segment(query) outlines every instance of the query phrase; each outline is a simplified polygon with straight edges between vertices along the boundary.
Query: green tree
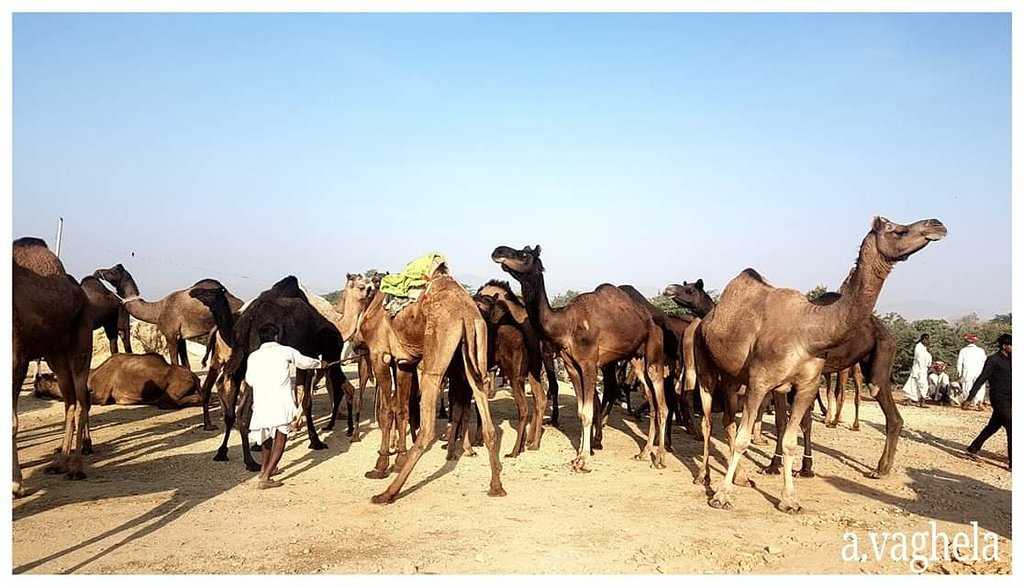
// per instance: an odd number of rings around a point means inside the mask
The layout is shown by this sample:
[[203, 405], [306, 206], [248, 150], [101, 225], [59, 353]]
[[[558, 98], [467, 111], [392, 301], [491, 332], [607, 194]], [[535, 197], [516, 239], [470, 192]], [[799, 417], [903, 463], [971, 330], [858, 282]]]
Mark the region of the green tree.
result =
[[829, 290], [823, 285], [819, 284], [807, 292], [806, 291], [806, 296], [809, 301], [814, 301]]
[[673, 316], [687, 316], [691, 314], [688, 311], [674, 302], [670, 297], [660, 295], [649, 299], [651, 304], [665, 312], [667, 314]]
[[570, 301], [578, 296], [580, 292], [570, 289], [562, 293], [555, 296], [551, 301], [552, 308], [560, 308], [566, 306]]

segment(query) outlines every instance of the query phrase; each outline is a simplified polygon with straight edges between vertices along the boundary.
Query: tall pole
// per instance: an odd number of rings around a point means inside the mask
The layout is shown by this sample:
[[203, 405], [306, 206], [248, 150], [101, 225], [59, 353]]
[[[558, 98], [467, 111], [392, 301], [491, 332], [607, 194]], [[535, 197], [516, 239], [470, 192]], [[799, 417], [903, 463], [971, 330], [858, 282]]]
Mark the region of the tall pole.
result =
[[56, 240], [56, 256], [60, 259], [61, 250], [61, 246], [63, 227], [63, 218], [59, 217]]

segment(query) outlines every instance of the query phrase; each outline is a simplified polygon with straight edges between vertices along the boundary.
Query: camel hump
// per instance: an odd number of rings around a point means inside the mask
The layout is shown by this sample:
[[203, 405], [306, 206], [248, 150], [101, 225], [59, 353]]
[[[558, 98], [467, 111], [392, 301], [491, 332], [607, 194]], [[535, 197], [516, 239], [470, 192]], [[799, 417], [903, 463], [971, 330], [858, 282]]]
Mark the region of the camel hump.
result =
[[272, 292], [274, 297], [282, 297], [299, 298], [308, 301], [299, 284], [298, 280], [295, 276], [291, 275], [282, 279], [271, 287], [269, 291]]
[[765, 285], [769, 285], [767, 281], [755, 270], [752, 268], [745, 268], [741, 273], [741, 274]]
[[827, 292], [810, 301], [812, 304], [820, 306], [827, 306], [836, 303], [843, 296], [839, 293], [835, 292]]
[[44, 240], [34, 237], [22, 237], [13, 242], [13, 258], [16, 265], [31, 272], [43, 277], [60, 276], [66, 274], [63, 265], [54, 253], [49, 250]]

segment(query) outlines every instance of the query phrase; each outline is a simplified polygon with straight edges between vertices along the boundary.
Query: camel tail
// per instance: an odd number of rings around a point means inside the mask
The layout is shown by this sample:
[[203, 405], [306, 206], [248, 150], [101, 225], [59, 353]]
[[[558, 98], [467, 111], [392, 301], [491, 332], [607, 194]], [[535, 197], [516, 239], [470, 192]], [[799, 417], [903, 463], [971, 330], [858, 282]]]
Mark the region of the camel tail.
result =
[[464, 358], [467, 369], [467, 374], [473, 377], [475, 382], [482, 390], [486, 391], [490, 388], [487, 371], [487, 325], [482, 319], [474, 319], [471, 325], [464, 322], [464, 331], [465, 347]]
[[696, 389], [697, 379], [694, 344], [697, 333], [701, 321], [699, 318], [693, 320], [684, 332], [683, 343], [683, 357], [685, 373], [683, 390], [689, 392]]

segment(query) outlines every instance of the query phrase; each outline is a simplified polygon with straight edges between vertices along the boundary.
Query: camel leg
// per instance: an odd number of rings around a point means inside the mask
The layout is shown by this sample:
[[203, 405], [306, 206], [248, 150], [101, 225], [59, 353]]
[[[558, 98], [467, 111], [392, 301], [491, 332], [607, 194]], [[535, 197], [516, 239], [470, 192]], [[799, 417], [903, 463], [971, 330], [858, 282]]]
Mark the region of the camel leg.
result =
[[550, 424], [556, 428], [559, 426], [559, 411], [558, 388], [557, 372], [554, 363], [554, 357], [550, 355], [546, 355], [543, 359], [547, 388], [547, 395], [546, 400], [551, 406], [551, 415]]
[[[641, 377], [644, 382], [653, 388], [652, 418], [657, 417], [657, 437], [658, 447], [652, 467], [657, 468], [665, 468], [665, 453], [667, 449], [667, 429], [670, 423], [665, 395], [664, 378], [664, 366], [658, 361], [645, 358], [644, 363], [646, 367], [646, 377]], [[658, 351], [660, 353], [661, 342], [657, 341]], [[638, 374], [644, 374], [641, 370]]]
[[[249, 436], [253, 402], [253, 396], [251, 387], [247, 384], [243, 383], [241, 386], [241, 392], [236, 417], [238, 428], [242, 441], [242, 445], [243, 459], [247, 470], [251, 472], [257, 472], [261, 470], [261, 463], [257, 463], [252, 455], [252, 451]], [[268, 455], [264, 455], [260, 458], [266, 458]]]
[[817, 384], [818, 377], [816, 374], [811, 380], [797, 383], [794, 398], [792, 404], [792, 411], [783, 436], [783, 471], [784, 485], [782, 495], [777, 507], [781, 511], [788, 513], [797, 513], [802, 509], [797, 499], [792, 468], [796, 457], [800, 450], [796, 434], [802, 425], [805, 415], [812, 404]]
[[201, 388], [201, 396], [203, 416], [203, 430], [209, 431], [216, 430], [216, 426], [212, 424], [209, 408], [209, 402], [213, 387], [220, 375], [220, 366], [211, 365]]
[[875, 470], [869, 473], [869, 477], [878, 479], [887, 476], [891, 471], [899, 438], [903, 425], [903, 419], [899, 413], [897, 406], [892, 396], [891, 386], [890, 382], [884, 382], [879, 388], [876, 399], [885, 416], [886, 422], [886, 438], [882, 454]]
[[132, 352], [131, 340], [130, 317], [126, 310], [122, 307], [119, 313], [118, 328], [122, 339], [125, 352], [131, 354]]
[[621, 395], [621, 390], [616, 375], [616, 363], [612, 362], [601, 367], [603, 387], [603, 396], [600, 402], [595, 402], [595, 406], [594, 423], [595, 429], [592, 447], [595, 450], [603, 450], [603, 428], [604, 420], [611, 408], [614, 402]]
[[851, 430], [858, 431], [860, 430], [859, 417], [859, 413], [861, 389], [863, 384], [863, 376], [858, 366], [852, 367], [852, 372], [854, 383], [854, 393], [853, 397], [855, 414], [853, 423], [851, 426]]
[[390, 366], [380, 356], [373, 356], [371, 362], [376, 381], [376, 412], [378, 424], [381, 434], [381, 441], [378, 451], [378, 458], [374, 468], [364, 474], [365, 478], [380, 479], [387, 477], [390, 464], [390, 446], [392, 433], [393, 413], [397, 399], [394, 391], [392, 374]]
[[359, 386], [352, 403], [355, 410], [354, 424], [350, 423], [348, 432], [350, 437], [350, 442], [359, 442], [361, 439], [359, 428], [361, 420], [361, 410], [363, 398], [368, 381], [370, 377], [370, 367], [368, 361], [361, 359], [358, 363], [358, 368]]
[[775, 411], [776, 433], [776, 448], [770, 464], [760, 472], [764, 475], [780, 475], [783, 458], [783, 431], [787, 428], [789, 406], [784, 395], [780, 393], [772, 393], [772, 399], [774, 402]]
[[[510, 386], [514, 402], [516, 406], [518, 417], [516, 429], [516, 441], [511, 451], [504, 456], [508, 457], [517, 457], [524, 449], [526, 443], [527, 433], [527, 424], [530, 419], [530, 415], [525, 388], [525, 381], [522, 373], [513, 373], [510, 379]], [[480, 416], [482, 419], [482, 412]]]
[[297, 373], [297, 384], [301, 387], [301, 406], [304, 413], [305, 420], [309, 442], [308, 448], [315, 450], [322, 450], [328, 447], [321, 441], [316, 430], [313, 415], [313, 372], [304, 370]]
[[73, 444], [76, 404], [73, 377], [66, 357], [46, 357], [46, 361], [56, 376], [64, 404], [64, 429], [61, 441], [61, 447], [54, 454], [53, 461], [43, 471], [47, 474], [61, 474], [68, 471], [68, 459]]
[[530, 421], [529, 431], [527, 437], [527, 450], [538, 450], [540, 447], [541, 438], [543, 434], [543, 419], [546, 408], [546, 391], [542, 386], [540, 377], [531, 372], [528, 376], [529, 387], [533, 396], [533, 408], [532, 413], [528, 414]]
[[766, 445], [767, 441], [764, 439], [762, 430], [764, 417], [765, 412], [769, 402], [767, 397], [761, 404], [755, 421], [752, 440], [752, 444], [757, 445]]
[[[833, 386], [833, 374], [824, 374], [827, 403], [827, 408], [825, 412], [824, 419], [826, 427], [833, 427], [832, 423], [836, 418], [836, 407], [837, 399], [835, 390]], [[835, 378], [838, 379], [838, 375], [837, 373]], [[779, 434], [781, 437], [781, 428]]]
[[116, 324], [111, 325], [104, 325], [104, 332], [108, 340], [108, 344], [111, 355], [118, 353], [117, 332]]
[[164, 334], [167, 345], [169, 357], [169, 361], [172, 366], [180, 365], [180, 357], [178, 353], [178, 344], [179, 336], [176, 334], [168, 334]]
[[186, 341], [184, 338], [177, 338], [177, 351], [180, 361], [180, 365], [190, 370], [191, 370], [190, 362], [189, 362], [187, 350]]
[[[495, 497], [501, 497], [506, 495], [500, 479], [501, 466], [498, 455], [500, 449], [492, 416], [489, 407], [488, 396], [485, 389], [478, 385], [474, 378], [470, 376], [468, 378], [481, 420], [480, 426], [483, 436], [484, 443], [487, 448], [488, 452], [491, 475], [489, 485], [488, 496]], [[470, 368], [468, 362], [464, 359], [468, 376]]]
[[413, 386], [420, 384], [416, 369], [408, 370], [399, 368], [396, 375], [396, 381], [397, 399], [396, 408], [394, 412], [396, 431], [396, 456], [394, 465], [396, 470], [402, 468], [408, 455], [407, 435], [411, 432], [412, 440], [414, 443], [418, 435], [418, 429], [422, 424], [422, 416], [418, 414], [420, 421], [410, 421], [410, 404], [414, 399]]
[[[732, 443], [728, 469], [721, 484], [709, 502], [712, 507], [719, 509], [731, 509], [732, 503], [733, 486], [741, 460], [750, 443], [754, 422], [759, 406], [768, 390], [764, 384], [757, 385], [752, 380], [747, 388], [745, 406], [741, 416], [738, 431]], [[727, 422], [735, 419], [735, 399], [729, 400], [730, 396], [735, 398], [735, 392], [728, 392], [726, 399], [726, 409], [722, 419]]]
[[652, 392], [646, 377], [643, 376], [645, 369], [643, 358], [632, 359], [634, 372], [638, 375], [640, 385], [649, 408], [648, 430], [645, 444], [641, 452], [634, 456], [634, 460], [648, 460], [654, 452], [654, 442], [662, 440], [658, 437], [657, 430], [657, 411]]
[[[803, 453], [803, 459], [799, 475], [808, 478], [814, 477], [813, 469], [812, 450], [812, 442], [811, 438], [812, 426], [811, 409], [808, 409], [805, 414], [801, 422], [801, 429], [803, 433], [804, 442]], [[812, 407], [809, 403], [809, 408]]]
[[577, 394], [578, 412], [581, 424], [581, 435], [580, 448], [576, 457], [571, 463], [572, 471], [577, 472], [590, 472], [587, 468], [587, 462], [592, 452], [592, 442], [594, 408], [596, 392], [597, 367], [593, 362], [579, 366], [579, 375], [582, 388]]
[[[222, 384], [222, 389], [220, 395], [224, 424], [224, 432], [222, 442], [217, 451], [213, 459], [215, 461], [228, 461], [228, 445], [230, 436], [236, 422], [239, 393], [239, 385], [225, 376], [225, 380]], [[249, 439], [242, 437], [243, 444], [247, 443]]]
[[[738, 423], [735, 415], [739, 409], [739, 402], [738, 393], [740, 386], [737, 382], [728, 381], [724, 386], [725, 408], [722, 415], [727, 442], [730, 452], [735, 451], [735, 446], [738, 435], [737, 429]], [[733, 478], [734, 484], [744, 486], [750, 485], [741, 459], [737, 465]], [[753, 437], [753, 428], [756, 423], [756, 410], [752, 415], [751, 419], [750, 442]], [[763, 397], [760, 403], [764, 403]]]
[[12, 492], [14, 497], [23, 497], [25, 494], [23, 486], [23, 479], [18, 457], [17, 445], [18, 419], [18, 402], [22, 385], [26, 377], [30, 362], [15, 350], [13, 358], [13, 370], [12, 381], [13, 385], [12, 424]]
[[710, 484], [710, 479], [709, 462], [711, 437], [712, 433], [712, 409], [713, 397], [709, 387], [699, 383], [699, 394], [703, 413], [701, 419], [701, 430], [703, 438], [703, 447], [702, 460], [698, 472], [695, 476], [693, 482], [695, 484]]

